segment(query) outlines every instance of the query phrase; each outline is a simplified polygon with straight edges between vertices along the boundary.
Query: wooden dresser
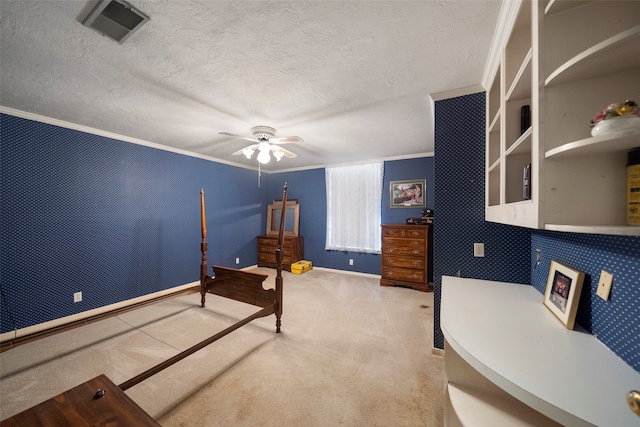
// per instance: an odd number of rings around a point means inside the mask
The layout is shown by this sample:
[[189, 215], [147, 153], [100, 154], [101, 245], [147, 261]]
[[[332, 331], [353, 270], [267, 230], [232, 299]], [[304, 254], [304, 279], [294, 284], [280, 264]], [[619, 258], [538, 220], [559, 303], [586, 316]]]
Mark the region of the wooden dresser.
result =
[[[278, 236], [265, 235], [257, 237], [258, 255], [258, 267], [268, 267], [277, 268], [276, 257], [276, 253]], [[304, 259], [304, 244], [303, 237], [299, 236], [284, 236], [283, 249], [283, 269], [291, 272], [291, 264]]]
[[416, 225], [382, 224], [382, 231], [381, 286], [397, 285], [409, 287], [425, 292], [432, 289], [428, 279], [428, 257], [429, 225]]

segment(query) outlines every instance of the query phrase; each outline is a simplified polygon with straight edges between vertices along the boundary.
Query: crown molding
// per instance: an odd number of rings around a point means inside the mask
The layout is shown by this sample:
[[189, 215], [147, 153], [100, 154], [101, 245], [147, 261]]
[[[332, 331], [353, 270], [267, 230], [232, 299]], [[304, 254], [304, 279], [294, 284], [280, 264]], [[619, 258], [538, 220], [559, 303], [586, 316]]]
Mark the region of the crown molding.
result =
[[482, 79], [482, 85], [487, 91], [492, 83], [501, 61], [501, 55], [516, 20], [518, 12], [523, 0], [503, 0], [493, 38]]
[[0, 113], [38, 122], [73, 130], [135, 144], [188, 156], [241, 168], [258, 171], [258, 168], [224, 160], [209, 156], [199, 154], [188, 151], [151, 142], [144, 140], [85, 126], [48, 117], [3, 106], [0, 106]]
[[468, 95], [485, 91], [484, 87], [480, 84], [475, 84], [468, 86], [444, 91], [431, 94], [430, 95], [432, 102]]

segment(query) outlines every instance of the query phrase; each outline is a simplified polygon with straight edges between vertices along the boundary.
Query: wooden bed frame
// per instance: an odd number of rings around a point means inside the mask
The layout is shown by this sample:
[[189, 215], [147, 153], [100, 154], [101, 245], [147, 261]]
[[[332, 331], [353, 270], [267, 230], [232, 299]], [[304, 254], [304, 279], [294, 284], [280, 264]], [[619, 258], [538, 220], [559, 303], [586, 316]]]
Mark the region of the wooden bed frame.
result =
[[[205, 307], [206, 294], [210, 293], [260, 307], [259, 311], [167, 360], [116, 386], [104, 374], [92, 379], [33, 407], [2, 421], [0, 427], [43, 425], [88, 425], [95, 426], [107, 424], [111, 426], [159, 426], [156, 422], [128, 397], [122, 392], [214, 342], [255, 319], [275, 314], [276, 318], [276, 332], [281, 333], [282, 298], [283, 294], [282, 263], [282, 249], [287, 197], [287, 183], [283, 187], [282, 212], [276, 253], [277, 269], [275, 289], [264, 289], [262, 284], [268, 275], [217, 266], [212, 267], [215, 276], [207, 275], [206, 253], [208, 248], [206, 237], [206, 222], [204, 200], [204, 190], [200, 189], [202, 241], [201, 245], [202, 259], [200, 274], [201, 307]], [[72, 424], [79, 421], [83, 424]]]
[[206, 294], [210, 293], [263, 308], [259, 311], [169, 359], [119, 385], [120, 389], [124, 391], [223, 337], [255, 319], [272, 314], [276, 314], [276, 332], [281, 333], [282, 297], [283, 293], [282, 264], [282, 251], [284, 223], [286, 210], [287, 184], [285, 183], [283, 191], [283, 213], [281, 217], [280, 231], [276, 251], [277, 268], [276, 285], [275, 289], [264, 289], [262, 284], [268, 275], [261, 274], [217, 266], [213, 266], [214, 277], [207, 275], [207, 267], [206, 256], [208, 245], [206, 238], [206, 220], [204, 200], [204, 190], [200, 189], [201, 201], [201, 223], [202, 241], [201, 245], [202, 259], [200, 274], [201, 307], [205, 307]]

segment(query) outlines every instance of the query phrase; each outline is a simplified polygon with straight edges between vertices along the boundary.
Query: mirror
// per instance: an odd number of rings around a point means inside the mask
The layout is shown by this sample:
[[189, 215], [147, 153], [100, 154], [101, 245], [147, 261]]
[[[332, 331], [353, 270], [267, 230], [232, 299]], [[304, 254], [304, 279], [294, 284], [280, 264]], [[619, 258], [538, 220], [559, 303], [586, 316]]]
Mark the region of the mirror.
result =
[[[287, 200], [284, 233], [285, 236], [298, 236], [299, 228], [299, 205], [296, 199]], [[278, 235], [281, 220], [282, 206], [282, 201], [274, 200], [272, 204], [268, 205], [266, 235]]]

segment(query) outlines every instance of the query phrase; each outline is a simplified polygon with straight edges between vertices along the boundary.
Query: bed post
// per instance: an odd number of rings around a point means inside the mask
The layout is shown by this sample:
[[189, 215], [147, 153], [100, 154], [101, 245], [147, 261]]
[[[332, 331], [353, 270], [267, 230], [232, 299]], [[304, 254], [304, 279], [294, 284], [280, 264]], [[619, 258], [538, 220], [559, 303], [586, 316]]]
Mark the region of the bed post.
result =
[[286, 181], [283, 188], [282, 205], [282, 211], [280, 220], [278, 242], [276, 252], [277, 271], [276, 282], [276, 306], [275, 310], [276, 320], [276, 333], [281, 333], [281, 317], [283, 309], [283, 289], [282, 266], [282, 260], [283, 256], [282, 249], [284, 237], [285, 219], [286, 213], [287, 193], [288, 187]]
[[205, 296], [206, 294], [205, 279], [207, 272], [207, 268], [206, 255], [208, 247], [208, 244], [206, 240], [206, 221], [204, 199], [204, 191], [201, 187], [200, 193], [201, 215], [201, 228], [202, 240], [201, 244], [202, 260], [200, 272], [200, 283], [201, 303], [201, 307], [205, 307]]

